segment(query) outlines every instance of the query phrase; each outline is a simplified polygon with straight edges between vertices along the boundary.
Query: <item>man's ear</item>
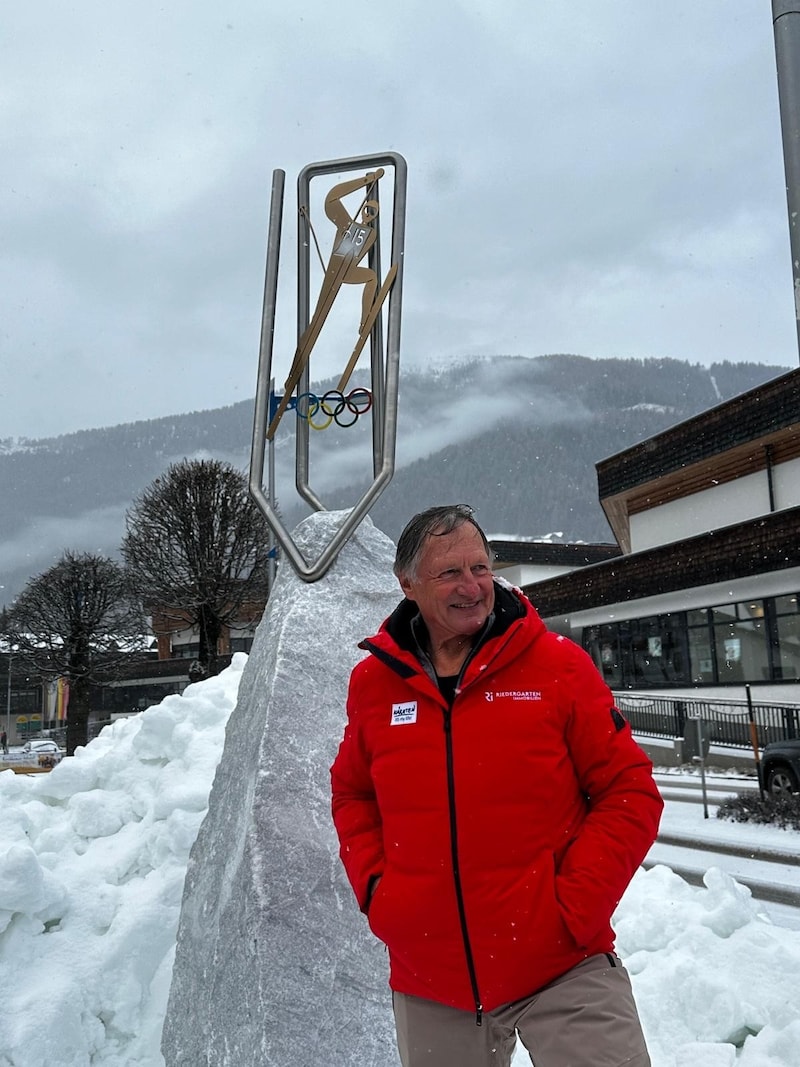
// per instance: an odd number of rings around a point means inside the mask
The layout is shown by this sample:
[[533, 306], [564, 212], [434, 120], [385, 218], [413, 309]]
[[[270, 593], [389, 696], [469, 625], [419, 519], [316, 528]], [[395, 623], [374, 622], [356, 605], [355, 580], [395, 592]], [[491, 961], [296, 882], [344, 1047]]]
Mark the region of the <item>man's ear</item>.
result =
[[411, 593], [413, 584], [407, 576], [404, 576], [398, 579], [402, 591], [407, 598], [411, 600], [415, 600]]

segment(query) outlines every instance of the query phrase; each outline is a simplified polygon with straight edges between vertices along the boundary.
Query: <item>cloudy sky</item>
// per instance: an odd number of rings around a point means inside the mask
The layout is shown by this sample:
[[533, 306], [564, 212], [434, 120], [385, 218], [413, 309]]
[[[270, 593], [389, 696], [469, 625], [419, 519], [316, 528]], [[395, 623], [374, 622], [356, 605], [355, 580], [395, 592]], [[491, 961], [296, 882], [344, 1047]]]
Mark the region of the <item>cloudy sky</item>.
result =
[[[723, 359], [798, 365], [771, 12], [767, 0], [679, 0], [621, 5], [609, 0], [453, 0], [449, 3], [342, 0], [241, 0], [224, 4], [201, 0], [39, 0], [8, 6], [3, 16], [0, 125], [4, 162], [0, 189], [2, 294], [0, 436], [37, 437], [234, 403], [253, 395], [256, 377], [271, 176], [276, 167], [288, 174], [283, 246], [293, 245], [296, 175], [307, 163], [391, 151], [405, 156], [409, 173], [402, 348], [403, 365], [488, 353], [680, 358], [703, 364]], [[294, 263], [284, 256], [273, 370], [280, 381], [288, 371], [294, 344]], [[337, 373], [350, 350], [315, 352], [312, 377]], [[330, 247], [324, 216], [317, 227], [323, 247]]]

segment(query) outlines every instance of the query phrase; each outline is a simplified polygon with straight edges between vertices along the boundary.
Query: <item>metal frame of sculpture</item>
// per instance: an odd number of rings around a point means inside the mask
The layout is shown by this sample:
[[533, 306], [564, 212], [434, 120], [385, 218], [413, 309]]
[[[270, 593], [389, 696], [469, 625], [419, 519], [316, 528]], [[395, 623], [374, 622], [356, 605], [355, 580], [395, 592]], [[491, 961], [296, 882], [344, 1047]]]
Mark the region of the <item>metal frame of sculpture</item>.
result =
[[[249, 490], [286, 557], [302, 580], [313, 583], [324, 575], [393, 476], [395, 459], [407, 167], [402, 156], [391, 152], [309, 164], [298, 175], [297, 279], [298, 283], [297, 346], [281, 397], [275, 395], [272, 364], [285, 177], [283, 170], [273, 171], [266, 270], [249, 485]], [[274, 439], [288, 410], [296, 414], [296, 487], [301, 496], [317, 511], [327, 510], [309, 483], [309, 429], [323, 429], [332, 422], [345, 427], [370, 412], [372, 419], [373, 480], [316, 560], [307, 561], [276, 513]], [[333, 305], [344, 286], [363, 286], [360, 320], [354, 330], [354, 341], [336, 387], [320, 397], [310, 391], [310, 367], [313, 350]], [[355, 170], [364, 173], [337, 183], [326, 195], [323, 211], [336, 230], [313, 312], [311, 311], [311, 245], [319, 249], [311, 221], [310, 204], [311, 180], [329, 175], [344, 175]], [[381, 270], [381, 225], [379, 185], [389, 167], [393, 168], [391, 262], [384, 276]], [[370, 390], [359, 387], [344, 392], [368, 341], [371, 365]], [[363, 190], [361, 206], [351, 214], [343, 198]], [[385, 345], [382, 309], [389, 303]], [[264, 485], [265, 452], [268, 456], [267, 489]]]

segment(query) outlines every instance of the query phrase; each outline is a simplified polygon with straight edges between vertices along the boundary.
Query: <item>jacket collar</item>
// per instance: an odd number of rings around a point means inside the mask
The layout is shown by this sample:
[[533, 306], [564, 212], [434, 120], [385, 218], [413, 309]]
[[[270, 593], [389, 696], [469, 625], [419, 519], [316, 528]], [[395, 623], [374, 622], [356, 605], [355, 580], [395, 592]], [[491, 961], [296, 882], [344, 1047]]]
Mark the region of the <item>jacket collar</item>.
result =
[[[382, 627], [400, 648], [418, 657], [419, 651], [427, 646], [428, 638], [427, 628], [415, 602], [404, 598], [385, 622]], [[495, 580], [494, 584], [495, 600], [494, 609], [487, 619], [479, 639], [474, 646], [474, 651], [486, 641], [502, 635], [514, 621], [527, 614], [526, 601], [506, 583]]]

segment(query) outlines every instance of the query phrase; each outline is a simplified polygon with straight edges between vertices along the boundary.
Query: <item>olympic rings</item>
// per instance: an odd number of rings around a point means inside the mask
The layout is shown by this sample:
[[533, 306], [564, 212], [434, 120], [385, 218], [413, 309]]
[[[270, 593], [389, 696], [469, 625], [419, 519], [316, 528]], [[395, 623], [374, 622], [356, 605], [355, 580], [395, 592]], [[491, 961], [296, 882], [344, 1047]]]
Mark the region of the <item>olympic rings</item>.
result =
[[347, 428], [353, 425], [362, 414], [366, 414], [371, 408], [373, 400], [371, 392], [364, 387], [355, 387], [346, 396], [339, 390], [329, 390], [322, 397], [310, 392], [305, 392], [290, 400], [289, 407], [295, 409], [298, 417], [306, 420], [311, 428], [317, 430], [327, 429], [334, 421], [340, 428]]

